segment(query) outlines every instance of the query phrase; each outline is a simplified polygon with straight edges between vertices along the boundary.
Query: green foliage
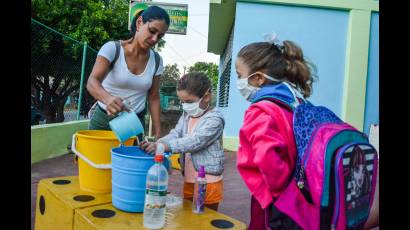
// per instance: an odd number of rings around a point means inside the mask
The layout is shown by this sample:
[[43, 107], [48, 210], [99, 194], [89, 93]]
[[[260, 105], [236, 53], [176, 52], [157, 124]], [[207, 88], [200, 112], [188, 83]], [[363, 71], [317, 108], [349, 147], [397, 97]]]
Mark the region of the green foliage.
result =
[[[32, 0], [32, 7], [31, 16], [38, 21], [56, 30], [61, 33], [66, 35], [79, 41], [86, 42], [92, 47], [97, 50], [107, 41], [112, 40], [126, 39], [129, 37], [128, 22], [129, 0], [72, 0], [68, 1], [58, 0]], [[156, 50], [161, 51], [165, 44], [165, 40], [161, 40], [156, 47]], [[75, 56], [82, 51], [76, 47], [70, 47], [74, 50]]]
[[98, 50], [104, 43], [110, 40], [125, 39], [129, 34], [127, 21], [129, 4], [129, 0], [112, 0], [108, 1], [92, 0], [72, 0], [68, 1], [60, 0], [32, 0], [31, 17], [52, 28], [68, 36], [80, 41], [86, 41], [92, 47]]
[[165, 46], [166, 42], [166, 41], [162, 39], [160, 40], [159, 41], [155, 47], [155, 50], [160, 51], [162, 51], [162, 48]]
[[[80, 81], [84, 42], [87, 42], [88, 46], [97, 50], [106, 42], [110, 40], [126, 39], [129, 35], [127, 18], [128, 19], [129, 0], [107, 0], [103, 1], [97, 0], [31, 0], [31, 17], [49, 28], [32, 21], [31, 28], [31, 77], [32, 87], [35, 88], [36, 102], [46, 117], [48, 123], [64, 121], [63, 108], [68, 96], [78, 97], [80, 88]], [[96, 51], [87, 48], [85, 64], [85, 79], [90, 73], [96, 57]], [[84, 96], [80, 113], [85, 114], [93, 100], [83, 88]]]
[[[177, 66], [177, 64], [172, 64], [174, 65], [167, 65], [164, 67], [164, 71], [161, 75], [160, 86], [160, 91], [162, 95], [173, 96], [177, 97], [176, 96], [176, 89], [177, 81], [179, 80], [180, 76], [180, 72]], [[161, 98], [162, 101], [165, 98]]]

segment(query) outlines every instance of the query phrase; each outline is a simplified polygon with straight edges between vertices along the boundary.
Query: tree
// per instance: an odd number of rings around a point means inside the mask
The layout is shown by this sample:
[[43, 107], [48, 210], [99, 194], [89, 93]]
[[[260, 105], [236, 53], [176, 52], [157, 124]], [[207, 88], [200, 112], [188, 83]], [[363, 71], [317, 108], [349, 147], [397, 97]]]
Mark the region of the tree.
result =
[[218, 82], [218, 65], [215, 64], [210, 62], [209, 63], [205, 62], [196, 62], [194, 65], [188, 68], [188, 73], [193, 72], [202, 72], [206, 74], [211, 81], [212, 85], [213, 91], [216, 91]]
[[[90, 0], [72, 0], [68, 1], [50, 0], [32, 0], [32, 8], [31, 14], [32, 18], [53, 29], [63, 34], [61, 35], [32, 22], [31, 31], [31, 79], [32, 85], [36, 90], [35, 100], [44, 114], [48, 123], [59, 122], [64, 121], [64, 105], [69, 95], [79, 95], [81, 66], [83, 47], [83, 43], [73, 41], [73, 39], [83, 42], [87, 42], [89, 46], [98, 49], [107, 41], [127, 38], [129, 33], [127, 27], [129, 0], [112, 0], [108, 1]], [[87, 60], [85, 68], [86, 78], [90, 72], [97, 54], [89, 49], [87, 51]], [[81, 110], [88, 110], [89, 106], [83, 106], [88, 103], [83, 103]]]
[[180, 72], [177, 66], [177, 64], [169, 65], [170, 64], [166, 65], [163, 72], [161, 76], [161, 86], [175, 86], [177, 82], [180, 77]]
[[176, 88], [175, 89], [178, 80], [180, 77], [180, 72], [177, 66], [177, 64], [169, 65], [169, 64], [164, 67], [164, 70], [162, 74], [161, 73], [161, 78], [160, 83], [161, 93], [168, 95], [173, 95], [177, 92], [175, 92]]
[[[31, 17], [37, 21], [57, 31], [62, 34], [56, 33], [37, 24], [32, 21], [31, 32], [31, 79], [32, 85], [36, 90], [35, 98], [48, 123], [64, 121], [64, 106], [68, 96], [79, 95], [83, 47], [83, 42], [87, 42], [88, 46], [98, 50], [108, 40], [129, 39], [128, 20], [129, 0], [72, 0], [68, 1], [52, 0], [32, 0]], [[97, 53], [88, 48], [85, 69], [85, 77], [87, 78], [93, 66]], [[84, 88], [80, 113], [85, 115], [94, 100], [88, 93]], [[155, 49], [160, 50], [165, 44], [165, 40], [161, 40]], [[74, 39], [81, 42], [72, 41]]]
[[154, 49], [157, 51], [162, 51], [162, 49], [165, 45], [166, 44], [166, 40], [162, 39], [161, 40], [160, 39]]
[[68, 36], [80, 41], [85, 41], [93, 48], [98, 49], [108, 40], [125, 38], [129, 35], [128, 26], [128, 14], [129, 0], [112, 0], [108, 1], [92, 0], [72, 0], [68, 1], [50, 0], [32, 0], [32, 6], [31, 17], [52, 28]]
[[[32, 0], [32, 8], [31, 14], [32, 18], [53, 29], [65, 35], [63, 36], [32, 22], [31, 31], [31, 81], [37, 92], [41, 92], [41, 96], [36, 95], [37, 103], [43, 112], [48, 123], [59, 122], [64, 121], [64, 105], [69, 95], [78, 95], [80, 86], [80, 79], [83, 44], [72, 40], [87, 42], [89, 46], [98, 49], [107, 41], [127, 37], [129, 33], [127, 28], [128, 10], [129, 1], [125, 0], [112, 0], [104, 2], [97, 0], [72, 0], [68, 1], [50, 0]], [[96, 54], [89, 49], [87, 51], [86, 73], [90, 73]]]

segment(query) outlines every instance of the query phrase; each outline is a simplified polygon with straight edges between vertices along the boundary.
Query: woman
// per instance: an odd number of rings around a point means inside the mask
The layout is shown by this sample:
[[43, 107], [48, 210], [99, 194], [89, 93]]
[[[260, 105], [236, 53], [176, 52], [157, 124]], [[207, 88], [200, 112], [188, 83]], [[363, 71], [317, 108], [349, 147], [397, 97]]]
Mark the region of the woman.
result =
[[115, 58], [116, 47], [115, 42], [111, 41], [104, 44], [99, 51], [94, 66], [87, 83], [87, 89], [94, 98], [98, 100], [98, 105], [95, 111], [91, 116], [89, 125], [89, 129], [110, 130], [108, 122], [122, 111], [134, 111], [143, 122], [146, 101], [147, 96], [150, 113], [152, 117], [154, 133], [155, 138], [159, 138], [161, 133], [160, 114], [160, 100], [159, 95], [160, 75], [163, 71], [162, 57], [160, 60], [158, 69], [155, 68], [155, 52], [150, 48], [154, 47], [165, 34], [168, 29], [170, 22], [169, 15], [161, 8], [157, 6], [151, 6], [145, 10], [138, 13], [133, 19], [131, 25], [131, 38], [120, 42], [120, 50], [118, 58], [110, 70], [110, 64]]

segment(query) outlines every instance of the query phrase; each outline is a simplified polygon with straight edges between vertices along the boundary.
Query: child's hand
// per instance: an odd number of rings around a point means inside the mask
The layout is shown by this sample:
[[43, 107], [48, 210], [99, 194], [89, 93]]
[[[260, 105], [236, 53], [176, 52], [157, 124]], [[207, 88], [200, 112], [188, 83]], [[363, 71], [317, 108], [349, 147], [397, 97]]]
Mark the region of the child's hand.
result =
[[148, 153], [153, 154], [155, 153], [156, 145], [156, 143], [155, 142], [143, 141], [142, 141], [139, 146], [142, 149]]
[[148, 153], [153, 154], [164, 154], [165, 148], [165, 144], [158, 142], [154, 142], [144, 141], [140, 143], [139, 147], [144, 150]]

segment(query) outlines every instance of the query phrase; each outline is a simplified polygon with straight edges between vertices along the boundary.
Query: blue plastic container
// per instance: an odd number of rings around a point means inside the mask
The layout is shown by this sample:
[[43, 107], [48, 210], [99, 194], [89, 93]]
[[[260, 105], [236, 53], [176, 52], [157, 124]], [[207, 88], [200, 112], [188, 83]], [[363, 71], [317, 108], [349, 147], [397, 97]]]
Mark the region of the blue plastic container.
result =
[[[137, 146], [123, 146], [116, 148], [112, 148], [111, 152], [112, 154], [111, 160], [112, 170], [112, 202], [113, 206], [123, 211], [130, 212], [143, 212], [144, 206], [146, 183], [146, 176], [149, 169], [154, 163], [154, 156], [149, 154], [142, 150]], [[165, 158], [164, 165], [167, 169], [170, 167], [169, 159]]]
[[134, 112], [121, 112], [118, 116], [110, 121], [109, 124], [110, 127], [117, 137], [120, 142], [122, 143], [134, 136], [138, 136], [140, 134], [144, 133], [144, 129], [142, 123]]

